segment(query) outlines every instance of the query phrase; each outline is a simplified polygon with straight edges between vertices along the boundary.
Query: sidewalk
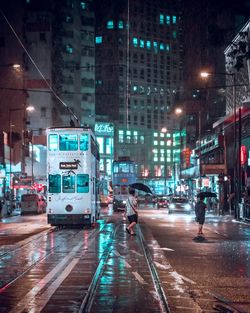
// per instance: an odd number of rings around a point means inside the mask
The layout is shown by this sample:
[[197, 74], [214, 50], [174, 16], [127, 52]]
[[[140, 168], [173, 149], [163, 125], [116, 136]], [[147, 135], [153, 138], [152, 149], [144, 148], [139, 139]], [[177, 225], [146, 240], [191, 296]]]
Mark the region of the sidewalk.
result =
[[0, 217], [0, 221], [5, 218], [8, 218], [13, 216], [17, 216], [21, 214], [21, 210], [20, 208], [16, 208], [10, 213], [7, 212], [7, 207], [4, 205], [1, 212]]

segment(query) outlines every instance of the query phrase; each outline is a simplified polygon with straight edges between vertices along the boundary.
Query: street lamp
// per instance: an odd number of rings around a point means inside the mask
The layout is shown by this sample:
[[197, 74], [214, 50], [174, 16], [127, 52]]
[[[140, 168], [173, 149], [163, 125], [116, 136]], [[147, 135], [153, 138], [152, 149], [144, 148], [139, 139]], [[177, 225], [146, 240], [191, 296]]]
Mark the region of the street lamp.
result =
[[30, 111], [30, 112], [34, 110], [34, 107], [32, 106], [26, 106], [28, 107], [16, 108], [10, 108], [9, 111], [9, 122], [8, 120], [9, 128], [9, 181], [10, 199], [10, 208], [12, 211], [12, 199], [13, 195], [12, 184], [12, 148], [13, 142], [12, 138], [13, 134], [12, 129], [13, 125], [12, 124], [12, 114], [13, 112], [24, 111]]
[[[225, 86], [228, 87], [233, 87], [233, 105], [234, 127], [234, 138], [233, 155], [236, 156], [234, 160], [234, 199], [235, 197], [234, 206], [234, 210], [235, 218], [238, 219], [239, 217], [239, 203], [241, 203], [241, 169], [240, 158], [241, 136], [241, 108], [239, 108], [238, 125], [238, 140], [237, 139], [237, 115], [236, 92], [236, 73], [226, 73], [216, 72], [214, 73], [206, 72], [205, 71], [200, 73], [201, 78], [207, 78], [210, 76], [222, 75], [228, 77], [232, 77], [233, 81], [232, 85]], [[237, 146], [237, 140], [238, 144]]]

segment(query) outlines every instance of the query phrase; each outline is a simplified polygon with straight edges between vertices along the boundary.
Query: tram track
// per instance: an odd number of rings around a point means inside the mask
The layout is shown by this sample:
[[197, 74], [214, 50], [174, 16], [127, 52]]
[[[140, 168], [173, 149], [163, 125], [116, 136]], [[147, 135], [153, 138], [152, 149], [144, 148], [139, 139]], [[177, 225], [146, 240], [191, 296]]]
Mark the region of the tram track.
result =
[[[4, 263], [5, 262], [12, 262], [11, 260], [19, 253], [21, 258], [23, 252], [21, 251], [24, 249], [29, 249], [29, 246], [39, 246], [43, 240], [41, 238], [47, 237], [48, 235], [52, 235], [52, 233], [61, 233], [64, 238], [65, 236], [65, 229], [60, 227], [55, 227], [52, 229], [47, 230], [41, 233], [33, 236], [21, 243], [16, 247], [5, 253], [0, 256], [0, 262]], [[60, 239], [58, 239], [58, 244], [54, 246], [48, 250], [44, 250], [44, 255], [36, 260], [32, 260], [31, 265], [29, 260], [26, 262], [30, 264], [19, 271], [19, 267], [15, 273], [14, 271], [14, 275], [7, 280], [3, 284], [0, 279], [0, 292], [4, 290], [23, 276], [33, 268], [37, 266], [54, 253], [55, 253], [56, 249], [60, 247]], [[67, 240], [70, 241], [84, 231], [83, 229], [77, 229], [68, 236]], [[103, 229], [106, 225], [102, 225], [99, 229], [95, 229], [89, 234], [88, 239], [90, 239]]]
[[112, 249], [112, 242], [118, 229], [119, 225], [116, 225], [116, 226], [111, 235], [109, 239], [106, 243], [106, 248], [103, 253], [101, 257], [97, 268], [95, 272], [87, 293], [84, 298], [79, 309], [78, 313], [85, 313], [90, 312], [91, 307], [95, 296], [95, 292], [99, 281], [102, 275], [104, 268], [105, 265], [109, 255]]
[[[113, 251], [115, 256], [121, 259], [126, 268], [130, 270], [132, 275], [135, 281], [137, 280], [139, 286], [148, 285], [149, 277], [144, 279], [140, 274], [136, 272], [130, 264], [125, 259], [114, 247], [113, 242], [118, 231], [119, 227], [121, 227], [121, 222], [115, 228], [110, 236], [109, 241], [106, 243], [106, 247], [100, 259], [87, 293], [84, 298], [79, 309], [78, 313], [87, 313], [92, 312], [92, 305], [97, 294], [96, 292], [98, 287], [99, 283], [103, 277], [104, 269], [110, 255]], [[136, 257], [142, 257], [146, 259], [146, 263], [148, 267], [148, 273], [150, 274], [150, 278], [153, 283], [154, 288], [156, 293], [154, 296], [160, 304], [161, 312], [164, 313], [171, 313], [165, 293], [161, 285], [161, 282], [148, 247], [147, 246], [140, 228], [138, 228], [137, 236], [141, 246], [143, 253], [143, 255], [136, 251], [132, 250], [132, 254]], [[123, 289], [123, 286], [118, 287]], [[122, 243], [118, 245], [123, 246]]]
[[[145, 240], [142, 231], [141, 233], [142, 237], [141, 238], [144, 243], [145, 252], [147, 255], [147, 259], [149, 263], [149, 267], [152, 268], [152, 274], [155, 279], [155, 284], [160, 296], [164, 296], [162, 302], [167, 312], [174, 312], [179, 309], [178, 298], [183, 307], [183, 308], [197, 312], [209, 312], [232, 313], [247, 313], [250, 311], [243, 308], [248, 307], [246, 303], [241, 305], [231, 298], [228, 298], [214, 291], [213, 288], [210, 289], [202, 285], [198, 287], [196, 282], [183, 276], [176, 272], [165, 256], [164, 252], [159, 253], [159, 249], [147, 246], [147, 242], [156, 242], [151, 233], [146, 231], [146, 236], [147, 240]], [[154, 258], [153, 253], [154, 248], [158, 251], [156, 259]], [[177, 293], [179, 289], [181, 292]], [[176, 282], [172, 279], [176, 279]]]
[[162, 307], [164, 310], [164, 312], [169, 313], [171, 312], [169, 306], [167, 298], [165, 293], [162, 287], [161, 281], [159, 277], [158, 273], [149, 249], [146, 243], [143, 235], [140, 228], [139, 235], [139, 237], [141, 242], [144, 254], [147, 261], [148, 266], [150, 270], [151, 276], [153, 281], [159, 298], [161, 302]]

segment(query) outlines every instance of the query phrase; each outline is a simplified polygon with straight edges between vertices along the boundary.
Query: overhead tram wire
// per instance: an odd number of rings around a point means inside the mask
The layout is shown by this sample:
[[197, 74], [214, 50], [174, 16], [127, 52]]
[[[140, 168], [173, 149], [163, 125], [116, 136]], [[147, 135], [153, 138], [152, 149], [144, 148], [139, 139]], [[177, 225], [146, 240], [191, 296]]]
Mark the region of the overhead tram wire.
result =
[[58, 100], [64, 105], [71, 115], [76, 121], [78, 124], [79, 126], [80, 124], [79, 120], [75, 114], [71, 109], [57, 94], [52, 87], [48, 82], [39, 68], [23, 44], [21, 40], [5, 15], [1, 9], [0, 8], [0, 12], [6, 22], [10, 28], [16, 38], [25, 52], [32, 63], [35, 67], [42, 78], [49, 89], [55, 97]]

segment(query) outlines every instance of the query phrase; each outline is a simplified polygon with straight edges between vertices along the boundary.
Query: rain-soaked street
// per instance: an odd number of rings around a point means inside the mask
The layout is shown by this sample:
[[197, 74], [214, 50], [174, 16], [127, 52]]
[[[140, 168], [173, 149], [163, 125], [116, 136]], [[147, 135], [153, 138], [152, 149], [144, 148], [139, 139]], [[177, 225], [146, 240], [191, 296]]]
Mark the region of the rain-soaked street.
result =
[[166, 209], [155, 210], [153, 207], [142, 205], [139, 212], [140, 222], [136, 230], [137, 236], [129, 236], [125, 230], [126, 224], [123, 220], [121, 213], [113, 213], [112, 208], [103, 208], [100, 222], [92, 228], [76, 229], [50, 227], [46, 221], [46, 215], [26, 216], [13, 216], [0, 221], [0, 312], [146, 312], [250, 312], [250, 264], [249, 260], [250, 244], [250, 225], [243, 222], [236, 222], [228, 217], [214, 216], [211, 212], [207, 214], [204, 231], [206, 240], [202, 242], [193, 241], [197, 231], [194, 215], [176, 214], [168, 214]]

